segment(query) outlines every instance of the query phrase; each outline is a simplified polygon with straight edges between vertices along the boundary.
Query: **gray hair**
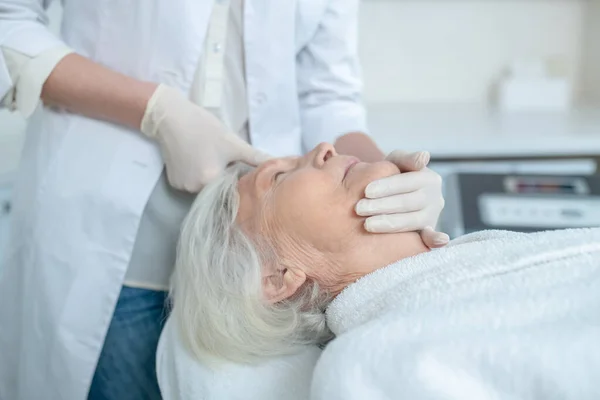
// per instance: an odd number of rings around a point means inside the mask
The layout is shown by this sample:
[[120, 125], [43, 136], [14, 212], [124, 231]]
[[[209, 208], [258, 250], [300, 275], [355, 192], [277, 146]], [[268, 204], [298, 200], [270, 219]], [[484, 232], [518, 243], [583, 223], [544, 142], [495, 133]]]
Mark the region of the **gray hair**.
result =
[[273, 246], [261, 242], [259, 251], [258, 242], [248, 237], [235, 222], [240, 201], [237, 186], [240, 177], [249, 171], [250, 167], [239, 164], [228, 169], [223, 176], [205, 187], [197, 197], [183, 224], [178, 246], [176, 264], [171, 287], [172, 312], [177, 321], [183, 343], [196, 358], [210, 362], [221, 359], [244, 363], [254, 362], [262, 358], [290, 354], [302, 346], [321, 343], [331, 338], [332, 334], [326, 325], [324, 310], [330, 299], [314, 281], [307, 281], [290, 300], [268, 305], [263, 296], [261, 266], [275, 260], [269, 259], [275, 254]]

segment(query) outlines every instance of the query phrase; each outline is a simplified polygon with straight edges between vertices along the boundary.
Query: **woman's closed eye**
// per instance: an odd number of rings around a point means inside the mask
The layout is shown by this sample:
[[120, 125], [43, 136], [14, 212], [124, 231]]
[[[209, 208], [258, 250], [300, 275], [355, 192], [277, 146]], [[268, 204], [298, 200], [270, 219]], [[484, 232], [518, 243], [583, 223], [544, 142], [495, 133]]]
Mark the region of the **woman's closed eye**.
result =
[[280, 179], [281, 178], [282, 178], [285, 173], [285, 171], [277, 171], [273, 176], [273, 183], [277, 183]]
[[277, 184], [283, 178], [294, 171], [298, 169], [301, 158], [299, 157], [290, 157], [288, 158], [281, 159], [273, 163], [267, 173], [270, 175], [271, 183], [273, 185]]

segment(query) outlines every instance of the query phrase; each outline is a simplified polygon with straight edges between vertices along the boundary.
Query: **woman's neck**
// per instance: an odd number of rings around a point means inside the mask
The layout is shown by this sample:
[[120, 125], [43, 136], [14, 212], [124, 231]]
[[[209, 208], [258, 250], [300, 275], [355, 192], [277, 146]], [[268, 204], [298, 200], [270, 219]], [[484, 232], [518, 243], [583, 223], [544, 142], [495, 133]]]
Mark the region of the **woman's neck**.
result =
[[412, 232], [389, 234], [374, 234], [364, 232], [357, 239], [352, 241], [352, 245], [345, 254], [341, 255], [341, 262], [345, 266], [344, 270], [353, 272], [346, 275], [339, 289], [340, 292], [344, 287], [360, 278], [374, 271], [406, 258], [411, 257], [429, 251], [429, 248], [422, 241], [418, 232]]

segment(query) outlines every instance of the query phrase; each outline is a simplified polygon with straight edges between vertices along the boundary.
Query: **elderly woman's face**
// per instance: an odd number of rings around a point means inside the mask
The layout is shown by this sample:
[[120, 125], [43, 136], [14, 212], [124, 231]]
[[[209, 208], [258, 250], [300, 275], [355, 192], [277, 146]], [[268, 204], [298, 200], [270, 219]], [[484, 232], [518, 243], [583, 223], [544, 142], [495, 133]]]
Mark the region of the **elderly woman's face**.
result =
[[[335, 254], [352, 245], [353, 237], [364, 233], [363, 226], [364, 218], [357, 216], [354, 210], [356, 203], [363, 198], [366, 186], [374, 180], [399, 173], [398, 168], [390, 162], [364, 163], [354, 157], [338, 155], [330, 144], [321, 144], [305, 156], [274, 159], [266, 162], [250, 173], [241, 178], [238, 188], [240, 196], [240, 206], [237, 218], [238, 223], [252, 236], [257, 234], [275, 241], [279, 255], [285, 257], [302, 257], [301, 254], [313, 251], [323, 254]], [[305, 259], [297, 261], [304, 262], [309, 261]]]

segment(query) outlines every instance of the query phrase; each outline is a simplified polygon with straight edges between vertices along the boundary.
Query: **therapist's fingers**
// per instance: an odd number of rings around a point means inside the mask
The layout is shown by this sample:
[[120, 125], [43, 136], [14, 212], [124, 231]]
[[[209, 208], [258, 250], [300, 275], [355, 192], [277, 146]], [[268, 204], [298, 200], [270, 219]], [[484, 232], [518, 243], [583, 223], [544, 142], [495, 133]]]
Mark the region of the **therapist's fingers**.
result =
[[413, 212], [411, 213], [373, 216], [366, 219], [364, 226], [365, 230], [372, 233], [395, 233], [419, 231], [424, 244], [430, 248], [437, 248], [445, 246], [449, 243], [449, 237], [446, 233], [438, 232], [429, 226], [419, 230], [422, 227], [423, 213], [419, 212]]
[[436, 185], [441, 186], [441, 177], [427, 168], [419, 171], [403, 173], [380, 179], [369, 184], [365, 190], [365, 196], [372, 199], [405, 193], [410, 193], [422, 188]]
[[449, 236], [444, 233], [435, 231], [432, 227], [425, 227], [420, 233], [421, 238], [425, 245], [431, 249], [436, 248], [440, 248], [446, 246], [449, 242]]
[[253, 166], [257, 166], [273, 157], [268, 154], [263, 152], [262, 152], [240, 138], [236, 135], [229, 133], [222, 136], [222, 140], [226, 143], [226, 147], [228, 147], [230, 155], [230, 161], [240, 161]]
[[355, 208], [357, 215], [369, 217], [374, 215], [385, 214], [404, 213], [422, 210], [428, 205], [428, 197], [424, 190], [418, 190], [413, 192], [373, 199], [363, 199], [358, 202]]
[[389, 154], [385, 159], [395, 164], [400, 170], [402, 172], [420, 171], [427, 166], [430, 160], [430, 153], [425, 151], [410, 153], [400, 150], [395, 150]]
[[406, 213], [387, 215], [378, 215], [370, 217], [365, 220], [364, 227], [366, 231], [373, 233], [394, 233], [418, 231], [424, 226], [423, 221], [423, 212], [409, 212], [411, 213]]

